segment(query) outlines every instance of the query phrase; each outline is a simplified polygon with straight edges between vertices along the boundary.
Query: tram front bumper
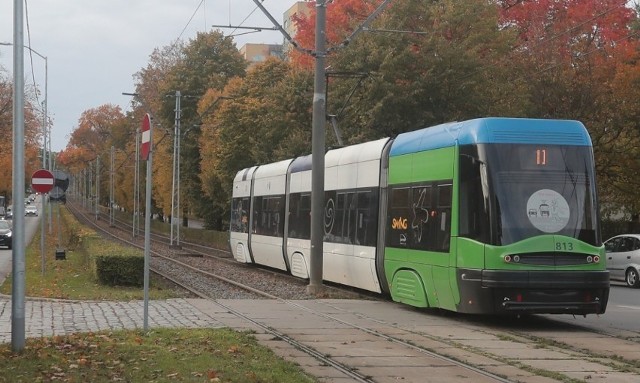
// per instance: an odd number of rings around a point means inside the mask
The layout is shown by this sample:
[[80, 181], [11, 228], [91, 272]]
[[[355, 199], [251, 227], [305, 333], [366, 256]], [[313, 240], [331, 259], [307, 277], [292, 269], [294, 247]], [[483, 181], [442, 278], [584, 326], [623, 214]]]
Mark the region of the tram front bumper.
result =
[[517, 271], [458, 269], [458, 280], [461, 298], [458, 311], [473, 313], [523, 313], [572, 314], [583, 315], [604, 313], [607, 305], [609, 292], [609, 271]]

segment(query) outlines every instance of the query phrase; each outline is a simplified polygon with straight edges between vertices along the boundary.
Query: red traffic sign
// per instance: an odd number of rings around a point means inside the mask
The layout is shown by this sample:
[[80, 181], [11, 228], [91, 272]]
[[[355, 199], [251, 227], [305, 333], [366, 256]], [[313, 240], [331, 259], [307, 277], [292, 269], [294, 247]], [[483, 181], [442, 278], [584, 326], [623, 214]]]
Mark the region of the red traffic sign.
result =
[[142, 122], [142, 126], [141, 153], [141, 160], [148, 160], [149, 155], [151, 148], [151, 127], [150, 116], [148, 113], [144, 115]]
[[40, 193], [47, 193], [53, 189], [54, 185], [54, 178], [53, 174], [49, 171], [45, 169], [40, 169], [33, 173], [31, 182], [32, 184], [32, 189]]

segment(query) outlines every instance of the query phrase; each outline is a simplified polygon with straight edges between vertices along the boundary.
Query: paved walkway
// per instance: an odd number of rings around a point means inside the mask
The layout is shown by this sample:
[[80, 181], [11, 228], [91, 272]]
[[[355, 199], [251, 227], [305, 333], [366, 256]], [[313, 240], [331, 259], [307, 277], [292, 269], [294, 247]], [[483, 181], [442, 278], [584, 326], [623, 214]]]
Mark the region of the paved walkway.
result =
[[[491, 378], [456, 366], [451, 360], [467, 361], [482, 369], [507, 378], [503, 381], [529, 383], [558, 383], [553, 379], [530, 372], [539, 368], [578, 381], [594, 383], [638, 383], [640, 375], [637, 371], [622, 371], [615, 368], [611, 360], [600, 363], [597, 358], [586, 358], [582, 354], [520, 341], [512, 336], [504, 338], [486, 331], [483, 326], [462, 322], [446, 316], [431, 315], [391, 302], [327, 299], [286, 302], [267, 300], [234, 300], [170, 299], [149, 302], [149, 327], [217, 328], [222, 327], [253, 331], [260, 342], [285, 359], [295, 362], [323, 383], [349, 383], [357, 381], [340, 370], [325, 364], [274, 335], [273, 331], [294, 339], [322, 355], [329, 355], [347, 369], [369, 377], [366, 381], [383, 383], [400, 381], [407, 383], [472, 381], [476, 383], [497, 382]], [[143, 301], [119, 302], [27, 299], [25, 303], [25, 334], [27, 338], [104, 330], [139, 329], [143, 327]], [[577, 336], [601, 355], [618, 355], [630, 360], [640, 360], [640, 350], [634, 342], [613, 343], [605, 337], [594, 333], [561, 332], [547, 335], [560, 342], [575, 342]], [[0, 296], [0, 343], [11, 343], [11, 296]], [[450, 360], [435, 357], [416, 349], [414, 345], [449, 356]], [[407, 344], [398, 343], [378, 334], [406, 340]]]
[[[93, 302], [89, 301], [41, 300], [27, 299], [25, 303], [25, 338], [68, 334], [91, 331], [143, 328], [144, 318], [144, 309], [142, 301], [123, 302], [111, 301]], [[189, 300], [181, 299], [149, 301], [149, 311], [148, 324], [150, 328], [157, 327], [185, 327], [189, 328], [208, 327], [223, 327], [222, 323], [196, 309]], [[11, 319], [12, 313], [10, 296], [0, 296], [0, 342], [11, 342]]]

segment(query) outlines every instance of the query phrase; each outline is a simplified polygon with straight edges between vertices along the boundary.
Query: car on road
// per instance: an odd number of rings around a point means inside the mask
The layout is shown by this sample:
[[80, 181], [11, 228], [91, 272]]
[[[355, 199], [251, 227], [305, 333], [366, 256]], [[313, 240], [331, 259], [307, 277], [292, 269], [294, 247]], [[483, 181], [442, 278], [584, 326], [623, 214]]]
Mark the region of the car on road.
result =
[[605, 242], [606, 257], [607, 269], [610, 271], [610, 279], [624, 281], [629, 287], [640, 288], [640, 234], [622, 234], [611, 238]]
[[36, 206], [34, 205], [27, 205], [25, 208], [25, 216], [38, 216], [38, 210]]
[[9, 222], [5, 220], [0, 220], [0, 246], [5, 246], [9, 249], [13, 248], [12, 247], [12, 228], [10, 222]]

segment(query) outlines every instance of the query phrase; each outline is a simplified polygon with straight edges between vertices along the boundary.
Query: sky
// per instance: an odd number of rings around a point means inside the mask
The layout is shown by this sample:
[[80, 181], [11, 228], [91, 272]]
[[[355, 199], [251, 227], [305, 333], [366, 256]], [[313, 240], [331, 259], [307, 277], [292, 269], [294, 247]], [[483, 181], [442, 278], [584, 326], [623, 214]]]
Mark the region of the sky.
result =
[[[197, 32], [210, 31], [214, 25], [237, 25], [269, 28], [274, 26], [252, 0], [25, 0], [24, 45], [30, 46], [32, 50], [47, 58], [45, 72], [45, 60], [36, 54], [30, 56], [28, 50], [24, 50], [25, 86], [33, 86], [34, 81], [42, 93], [38, 101], [44, 102], [45, 81], [47, 85], [47, 106], [49, 118], [53, 121], [51, 145], [53, 151], [63, 151], [83, 111], [106, 104], [119, 105], [124, 112], [131, 109], [131, 98], [121, 93], [135, 91], [133, 75], [146, 66], [154, 49], [171, 45], [178, 38], [184, 41], [195, 38]], [[246, 43], [283, 43], [282, 35], [276, 31], [249, 32], [245, 29], [218, 28], [226, 35], [233, 35], [238, 49]], [[1, 0], [0, 5], [0, 43], [14, 43], [14, 2], [19, 0]], [[283, 14], [296, 0], [262, 0], [263, 7], [278, 21], [282, 23]], [[13, 80], [13, 47], [0, 45], [0, 69], [8, 79]]]

